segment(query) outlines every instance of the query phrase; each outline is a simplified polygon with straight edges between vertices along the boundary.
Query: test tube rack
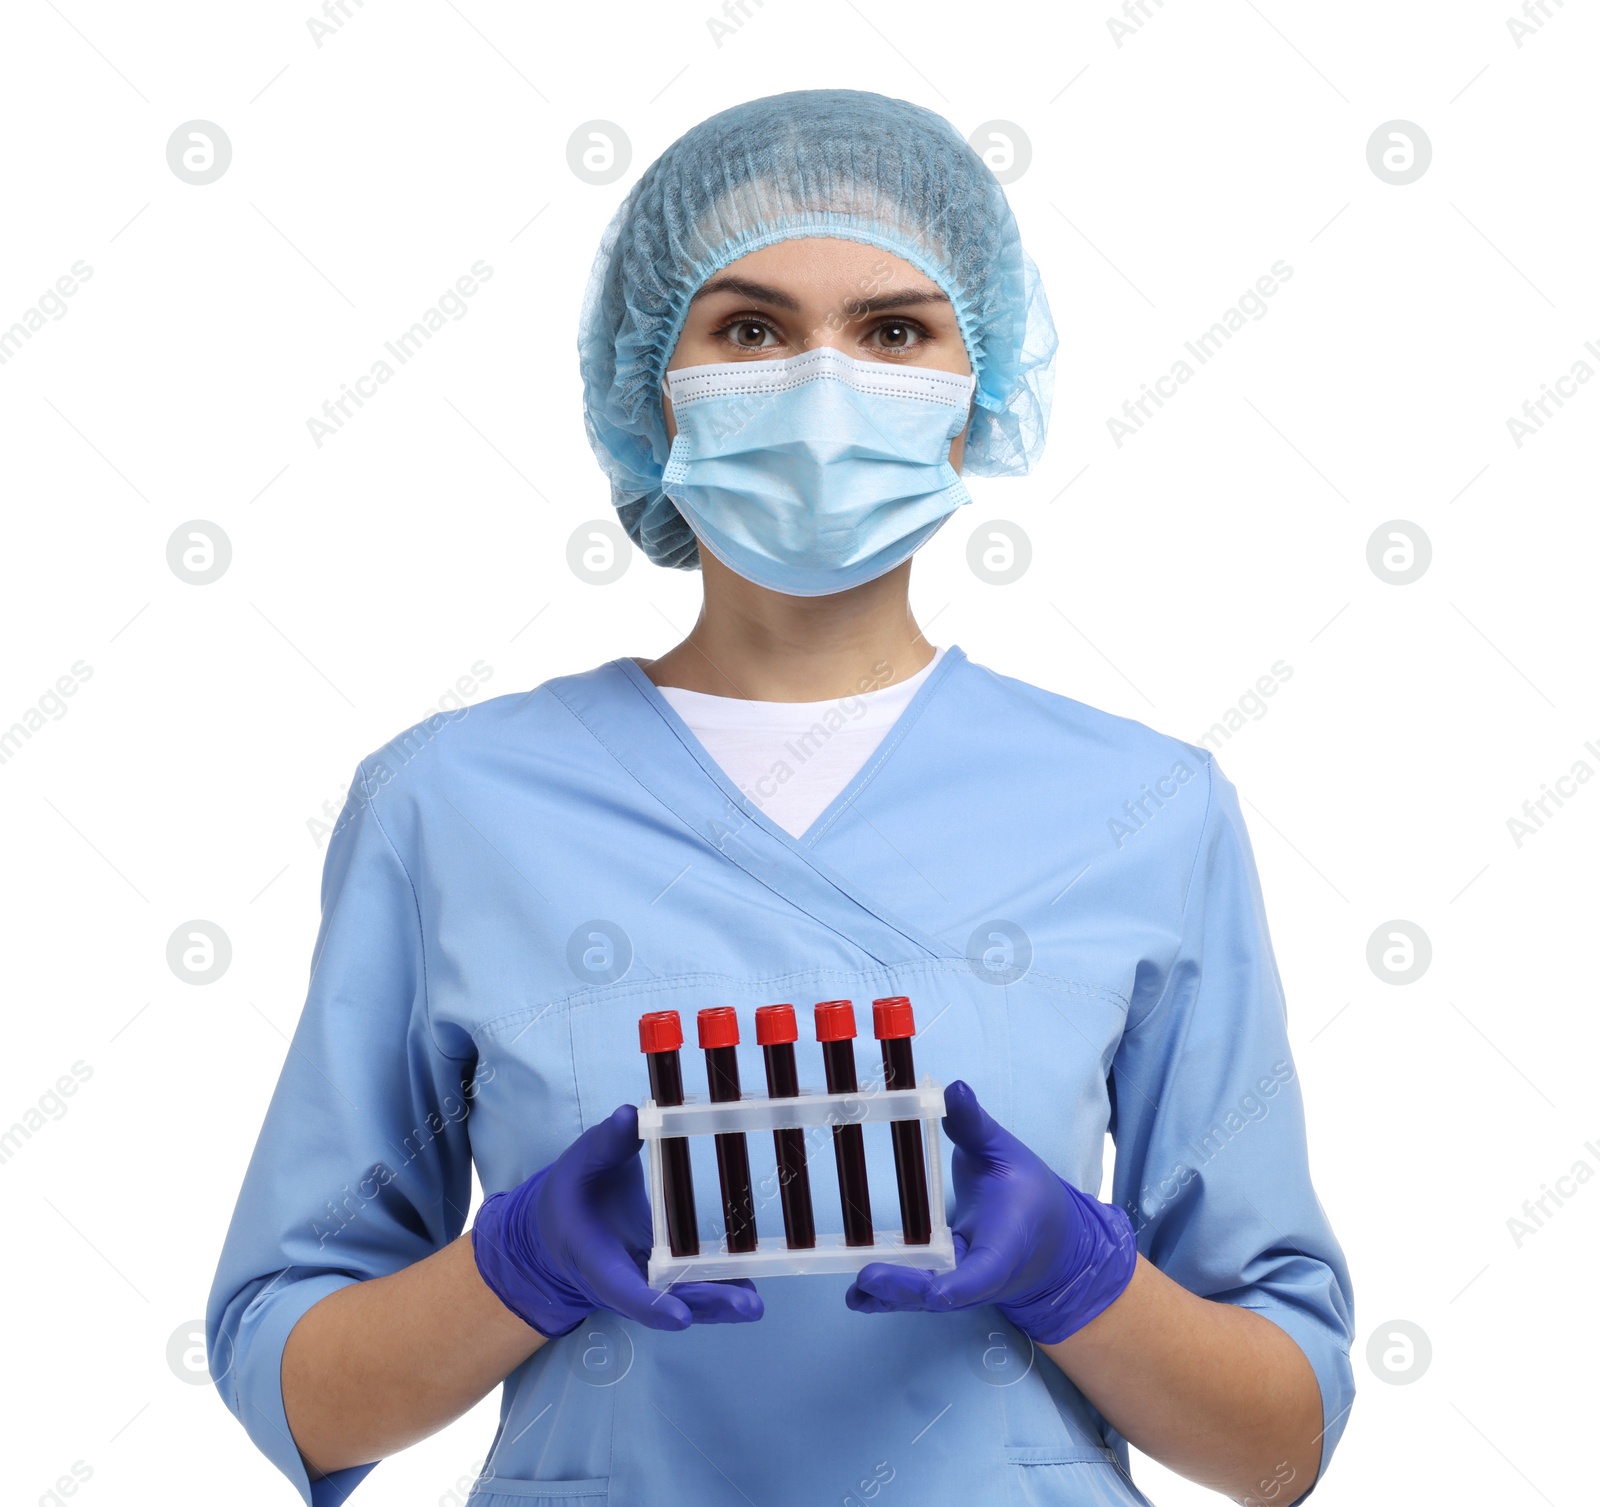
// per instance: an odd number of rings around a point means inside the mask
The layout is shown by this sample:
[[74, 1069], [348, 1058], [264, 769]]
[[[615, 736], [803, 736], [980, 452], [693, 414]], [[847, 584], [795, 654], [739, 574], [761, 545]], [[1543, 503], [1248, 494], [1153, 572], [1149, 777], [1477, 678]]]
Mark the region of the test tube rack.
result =
[[[713, 1102], [701, 1095], [686, 1095], [682, 1105], [662, 1106], [647, 1098], [638, 1111], [638, 1129], [646, 1148], [653, 1227], [653, 1244], [646, 1279], [657, 1290], [685, 1281], [811, 1274], [853, 1274], [869, 1263], [880, 1262], [937, 1271], [954, 1270], [956, 1252], [945, 1216], [940, 1121], [946, 1112], [943, 1087], [924, 1075], [916, 1088], [827, 1094], [802, 1088], [797, 1098], [743, 1097], [736, 1101]], [[872, 1245], [846, 1245], [844, 1233], [817, 1232], [815, 1247], [790, 1249], [783, 1234], [760, 1234], [754, 1252], [729, 1253], [725, 1241], [696, 1255], [673, 1256], [668, 1239], [661, 1147], [664, 1138], [921, 1120], [928, 1184], [931, 1237], [927, 1244], [907, 1245], [900, 1230], [875, 1229]]]

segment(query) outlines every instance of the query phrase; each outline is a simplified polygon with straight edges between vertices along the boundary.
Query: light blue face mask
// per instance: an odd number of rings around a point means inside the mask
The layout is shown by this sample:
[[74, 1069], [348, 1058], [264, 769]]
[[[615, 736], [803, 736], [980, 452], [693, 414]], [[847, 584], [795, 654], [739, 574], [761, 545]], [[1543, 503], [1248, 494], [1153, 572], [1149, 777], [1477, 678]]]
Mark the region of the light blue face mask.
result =
[[832, 347], [822, 347], [793, 358], [706, 365], [670, 371], [663, 382], [678, 427], [661, 485], [702, 543], [736, 574], [787, 596], [817, 596], [840, 592], [876, 578], [910, 557], [970, 495], [948, 459], [950, 443], [967, 425], [975, 377], [852, 359]]

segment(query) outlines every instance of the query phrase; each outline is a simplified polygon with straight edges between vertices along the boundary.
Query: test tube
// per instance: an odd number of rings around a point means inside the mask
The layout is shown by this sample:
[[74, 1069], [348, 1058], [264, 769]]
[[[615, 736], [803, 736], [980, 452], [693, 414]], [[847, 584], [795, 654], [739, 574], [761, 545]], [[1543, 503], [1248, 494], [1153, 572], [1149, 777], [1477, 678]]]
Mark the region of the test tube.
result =
[[[871, 1246], [874, 1242], [862, 1129], [859, 1124], [836, 1125], [832, 1128], [847, 1246]], [[828, 1091], [833, 1094], [858, 1092], [853, 1043], [856, 1033], [853, 1005], [848, 999], [816, 1004], [814, 1015], [817, 1040], [822, 1044]]]
[[[670, 1246], [673, 1256], [696, 1256], [700, 1251], [688, 1140], [683, 1137], [663, 1137], [660, 1144], [663, 1193]], [[670, 1010], [644, 1014], [639, 1021], [640, 1045], [647, 1058], [652, 1100], [659, 1106], [677, 1106], [684, 1102], [679, 1051], [683, 1041], [679, 1012]]]
[[[746, 1138], [743, 1132], [717, 1133], [715, 1140], [726, 1233], [726, 1250], [731, 1253], [749, 1253], [758, 1248]], [[714, 1101], [736, 1101], [742, 1098], [736, 1049], [740, 1037], [736, 1011], [729, 1007], [713, 1007], [698, 1011], [699, 1042], [705, 1050], [710, 1098]]]
[[[931, 1243], [931, 1225], [921, 1120], [900, 1120], [890, 1122], [904, 1240], [907, 1245]], [[881, 1046], [886, 1090], [910, 1089], [916, 1087], [911, 1039], [915, 1033], [912, 1004], [906, 996], [880, 998], [873, 1001], [874, 1034]]]
[[[809, 1249], [815, 1246], [815, 1230], [803, 1129], [792, 1128], [773, 1130], [787, 1247], [791, 1249]], [[759, 1007], [756, 1012], [756, 1039], [763, 1049], [768, 1093], [771, 1098], [797, 1098], [799, 1090], [794, 1044], [799, 1036], [793, 1004], [777, 1004]]]

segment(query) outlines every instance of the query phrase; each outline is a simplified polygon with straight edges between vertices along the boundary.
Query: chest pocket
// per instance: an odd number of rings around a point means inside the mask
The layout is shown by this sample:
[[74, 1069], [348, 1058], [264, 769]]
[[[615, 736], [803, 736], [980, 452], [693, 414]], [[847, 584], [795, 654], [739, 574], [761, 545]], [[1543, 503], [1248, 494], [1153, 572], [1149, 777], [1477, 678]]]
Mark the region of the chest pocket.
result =
[[609, 1494], [609, 1482], [606, 1478], [584, 1480], [542, 1481], [499, 1478], [476, 1487], [467, 1500], [467, 1507], [545, 1507], [549, 1504], [560, 1504], [564, 1507], [605, 1507]]

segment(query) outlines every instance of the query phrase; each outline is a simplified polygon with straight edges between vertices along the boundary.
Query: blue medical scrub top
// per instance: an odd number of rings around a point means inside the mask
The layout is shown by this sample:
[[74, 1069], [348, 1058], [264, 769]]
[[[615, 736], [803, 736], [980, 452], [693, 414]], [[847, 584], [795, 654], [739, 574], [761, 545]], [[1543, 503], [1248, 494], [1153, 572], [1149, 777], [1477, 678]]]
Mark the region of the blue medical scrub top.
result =
[[[735, 1006], [745, 1027], [739, 1066], [748, 1091], [765, 1083], [752, 1015], [760, 1004], [833, 999], [909, 995], [917, 1012], [916, 1067], [941, 1083], [964, 1077], [988, 1110], [1074, 1185], [1100, 1197], [1105, 1134], [1116, 1143], [1111, 1198], [1131, 1213], [1143, 1254], [1192, 1292], [1262, 1313], [1301, 1345], [1322, 1389], [1325, 1465], [1351, 1404], [1351, 1291], [1345, 1261], [1309, 1180], [1302, 1102], [1257, 873], [1235, 790], [1206, 750], [980, 667], [953, 646], [862, 770], [799, 839], [788, 836], [734, 786], [630, 659], [426, 720], [362, 761], [328, 849], [309, 994], [241, 1190], [208, 1305], [207, 1338], [219, 1392], [253, 1439], [315, 1507], [343, 1500], [372, 1465], [311, 1482], [285, 1422], [279, 1367], [286, 1338], [304, 1311], [337, 1288], [414, 1264], [463, 1233], [475, 1166], [485, 1194], [518, 1185], [616, 1107], [649, 1095], [636, 1024], [643, 1011]], [[811, 1507], [820, 1502], [1137, 1504], [1125, 1444], [1059, 1369], [990, 1306], [946, 1315], [857, 1315], [844, 1306], [845, 1276], [765, 1279], [761, 1322], [661, 1334], [601, 1312], [512, 1371], [472, 1506]], [[871, 1201], [879, 1228], [898, 1226], [887, 1126], [867, 1127]], [[759, 1229], [782, 1234], [770, 1137], [750, 1136]], [[842, 1228], [832, 1158], [824, 1140], [810, 1167], [819, 1230]], [[701, 1236], [723, 1228], [710, 1145], [694, 1143]], [[862, 1084], [883, 1081], [871, 1035], [855, 1046]], [[802, 1034], [801, 1081], [822, 1085], [821, 1054]], [[705, 1088], [691, 1029], [686, 1085]]]

